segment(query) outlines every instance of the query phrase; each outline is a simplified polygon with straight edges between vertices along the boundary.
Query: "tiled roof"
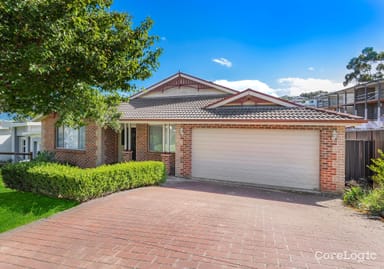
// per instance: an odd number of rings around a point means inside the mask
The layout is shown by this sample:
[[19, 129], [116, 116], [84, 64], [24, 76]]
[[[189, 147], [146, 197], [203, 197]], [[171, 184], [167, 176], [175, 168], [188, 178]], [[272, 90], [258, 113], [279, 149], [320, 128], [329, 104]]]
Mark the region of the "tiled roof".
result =
[[120, 104], [119, 111], [122, 112], [121, 120], [181, 120], [186, 121], [211, 120], [215, 121], [226, 120], [273, 121], [359, 121], [361, 118], [350, 115], [306, 107], [302, 107], [260, 106], [255, 106], [221, 107], [209, 109], [205, 107], [228, 96], [229, 95], [216, 95], [212, 96], [197, 96], [142, 98], [133, 99], [128, 103]]

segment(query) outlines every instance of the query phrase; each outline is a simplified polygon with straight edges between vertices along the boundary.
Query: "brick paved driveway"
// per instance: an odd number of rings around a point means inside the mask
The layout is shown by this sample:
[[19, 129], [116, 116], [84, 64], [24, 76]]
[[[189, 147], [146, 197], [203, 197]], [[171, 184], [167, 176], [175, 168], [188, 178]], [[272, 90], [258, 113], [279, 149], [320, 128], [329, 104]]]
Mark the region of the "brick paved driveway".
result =
[[[342, 207], [339, 199], [306, 194], [300, 194], [262, 190], [250, 187], [241, 187], [202, 182], [174, 182], [162, 187], [149, 187], [119, 193], [89, 202], [55, 216], [0, 235], [0, 268], [194, 268], [376, 268], [384, 268], [384, 222], [370, 220], [357, 214], [353, 210]], [[343, 254], [346, 259], [330, 259], [331, 252]]]

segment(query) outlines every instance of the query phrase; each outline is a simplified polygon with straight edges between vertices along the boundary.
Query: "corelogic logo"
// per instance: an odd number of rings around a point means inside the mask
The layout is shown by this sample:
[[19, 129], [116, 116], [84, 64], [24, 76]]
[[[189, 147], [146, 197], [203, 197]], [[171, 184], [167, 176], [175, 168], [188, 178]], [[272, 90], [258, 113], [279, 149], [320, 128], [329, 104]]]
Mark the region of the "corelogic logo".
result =
[[326, 260], [350, 260], [360, 262], [371, 260], [376, 260], [377, 258], [377, 253], [368, 251], [364, 252], [352, 252], [348, 251], [336, 252], [328, 252], [316, 251], [315, 253], [315, 257], [317, 261]]

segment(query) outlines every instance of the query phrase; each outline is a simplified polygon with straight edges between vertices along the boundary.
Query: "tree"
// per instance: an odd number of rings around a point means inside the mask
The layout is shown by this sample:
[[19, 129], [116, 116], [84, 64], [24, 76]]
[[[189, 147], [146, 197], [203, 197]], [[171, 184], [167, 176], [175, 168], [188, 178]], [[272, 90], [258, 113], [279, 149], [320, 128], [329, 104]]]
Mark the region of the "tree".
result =
[[316, 91], [304, 93], [301, 93], [300, 96], [303, 97], [310, 99], [312, 99], [321, 94], [325, 94], [329, 92], [321, 90], [320, 90]]
[[113, 0], [1, 0], [0, 8], [0, 110], [27, 116], [44, 115], [56, 112], [60, 115], [62, 122], [73, 126], [84, 125], [89, 119], [103, 125], [116, 123], [118, 117], [117, 106], [122, 99], [120, 93], [129, 92], [136, 88], [134, 81], [147, 79], [157, 67], [161, 49], [154, 47], [158, 37], [148, 34], [153, 22], [148, 18], [137, 26], [133, 27], [132, 18], [128, 14], [109, 10]]
[[377, 52], [371, 47], [367, 47], [362, 50], [362, 52], [359, 56], [352, 58], [349, 62], [346, 67], [349, 70], [353, 70], [352, 72], [345, 75], [344, 87], [355, 79], [358, 83], [363, 82], [368, 82], [370, 81], [384, 78], [384, 52]]

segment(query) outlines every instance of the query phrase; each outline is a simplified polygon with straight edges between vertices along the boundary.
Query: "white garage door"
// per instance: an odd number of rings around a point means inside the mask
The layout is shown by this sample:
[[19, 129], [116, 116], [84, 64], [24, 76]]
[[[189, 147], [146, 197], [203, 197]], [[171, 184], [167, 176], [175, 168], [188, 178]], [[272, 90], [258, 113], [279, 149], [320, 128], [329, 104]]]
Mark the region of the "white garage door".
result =
[[310, 189], [319, 189], [319, 132], [307, 130], [270, 130], [248, 129], [220, 129], [201, 128], [192, 130], [192, 177], [251, 183], [295, 188]]

